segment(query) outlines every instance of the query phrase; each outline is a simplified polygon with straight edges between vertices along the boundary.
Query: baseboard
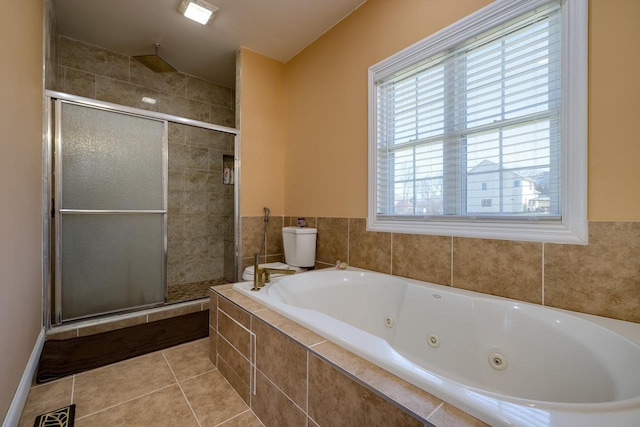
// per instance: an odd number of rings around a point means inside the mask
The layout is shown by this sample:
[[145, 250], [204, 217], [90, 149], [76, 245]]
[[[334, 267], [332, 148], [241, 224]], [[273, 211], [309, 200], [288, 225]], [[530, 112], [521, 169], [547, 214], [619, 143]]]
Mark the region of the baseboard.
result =
[[28, 396], [38, 365], [39, 360], [45, 341], [45, 331], [43, 327], [39, 335], [15, 394], [4, 419], [1, 427], [16, 427], [18, 424]]

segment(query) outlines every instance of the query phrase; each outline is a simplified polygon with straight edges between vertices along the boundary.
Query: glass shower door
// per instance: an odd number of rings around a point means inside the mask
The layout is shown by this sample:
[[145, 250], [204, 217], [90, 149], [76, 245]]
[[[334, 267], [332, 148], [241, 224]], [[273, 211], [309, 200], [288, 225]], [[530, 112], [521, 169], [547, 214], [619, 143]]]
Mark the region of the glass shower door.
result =
[[165, 121], [59, 100], [56, 103], [55, 186], [56, 224], [56, 321], [65, 321], [163, 303], [166, 295], [166, 217], [167, 125]]

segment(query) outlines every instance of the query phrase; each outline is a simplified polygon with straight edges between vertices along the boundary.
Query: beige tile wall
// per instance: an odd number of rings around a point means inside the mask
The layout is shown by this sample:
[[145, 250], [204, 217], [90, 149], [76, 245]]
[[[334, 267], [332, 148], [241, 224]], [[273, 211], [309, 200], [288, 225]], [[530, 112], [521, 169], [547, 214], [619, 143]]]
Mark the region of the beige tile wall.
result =
[[169, 193], [167, 276], [169, 285], [199, 282], [215, 279], [224, 278], [231, 282], [236, 278], [233, 271], [234, 259], [233, 249], [228, 247], [229, 243], [233, 246], [234, 234], [234, 185], [223, 185], [223, 156], [234, 156], [234, 141], [231, 135], [219, 132], [173, 123], [169, 123]]
[[58, 68], [57, 59], [58, 37], [58, 33], [56, 17], [53, 2], [48, 1], [44, 2], [45, 6], [46, 19], [45, 22], [46, 28], [44, 32], [45, 42], [44, 40], [45, 58], [45, 88], [58, 88]]
[[[224, 87], [183, 73], [155, 73], [128, 56], [62, 36], [58, 38], [57, 51], [58, 74], [57, 81], [51, 81], [52, 86], [46, 88], [86, 97], [133, 107], [140, 108], [231, 127], [235, 127], [235, 98], [233, 89]], [[141, 102], [142, 96], [148, 96], [158, 101], [154, 106]]]
[[212, 317], [211, 322], [211, 360], [260, 419], [267, 426], [293, 425], [326, 426], [364, 425], [369, 426], [487, 426], [480, 421], [345, 350], [232, 289], [230, 284], [211, 290]]
[[266, 235], [265, 230], [264, 216], [258, 217], [241, 217], [242, 243], [241, 270], [238, 275], [241, 275], [244, 268], [254, 264], [254, 256], [260, 252], [261, 256], [260, 263], [271, 262], [282, 262], [284, 259], [284, 255], [282, 235], [282, 229], [285, 225], [285, 218], [281, 216], [271, 216], [267, 224]]
[[[640, 323], [640, 222], [589, 222], [589, 245], [566, 245], [391, 233], [368, 232], [365, 218], [331, 218], [306, 216], [307, 225], [318, 227], [316, 268], [332, 267], [337, 260], [346, 261], [353, 266], [453, 287], [560, 308]], [[255, 229], [244, 226], [255, 222], [254, 217], [245, 217], [242, 229], [243, 237], [254, 234]], [[295, 225], [297, 216], [283, 218], [286, 225]]]
[[[234, 186], [222, 184], [223, 155], [234, 156], [234, 137], [228, 134], [174, 123], [169, 124], [169, 167], [168, 262], [167, 269], [168, 285], [184, 284], [224, 278], [232, 282], [235, 278], [234, 229]], [[235, 125], [235, 102], [233, 89], [181, 73], [154, 73], [128, 56], [65, 37], [52, 36], [50, 68], [57, 67], [57, 73], [47, 81], [48, 87], [68, 93], [114, 103], [232, 127]], [[152, 105], [141, 102], [143, 95], [156, 99], [158, 104]]]

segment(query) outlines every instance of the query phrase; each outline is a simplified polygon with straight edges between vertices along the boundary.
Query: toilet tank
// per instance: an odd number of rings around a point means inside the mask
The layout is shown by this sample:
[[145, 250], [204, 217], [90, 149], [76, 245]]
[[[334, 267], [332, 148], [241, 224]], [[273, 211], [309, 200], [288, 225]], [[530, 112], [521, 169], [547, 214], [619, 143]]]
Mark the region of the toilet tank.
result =
[[315, 264], [317, 228], [295, 227], [285, 227], [282, 229], [285, 258], [285, 263], [292, 266], [301, 267], [313, 267]]

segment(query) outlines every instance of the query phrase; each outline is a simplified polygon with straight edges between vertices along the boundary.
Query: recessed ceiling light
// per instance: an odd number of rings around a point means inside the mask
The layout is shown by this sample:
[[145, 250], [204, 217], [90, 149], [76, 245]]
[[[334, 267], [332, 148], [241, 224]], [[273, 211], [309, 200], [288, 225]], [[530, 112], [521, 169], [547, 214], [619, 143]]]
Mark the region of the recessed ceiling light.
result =
[[202, 0], [182, 0], [178, 8], [179, 12], [181, 13], [186, 17], [199, 23], [205, 25], [212, 20], [213, 16], [218, 9], [218, 7], [212, 5]]

